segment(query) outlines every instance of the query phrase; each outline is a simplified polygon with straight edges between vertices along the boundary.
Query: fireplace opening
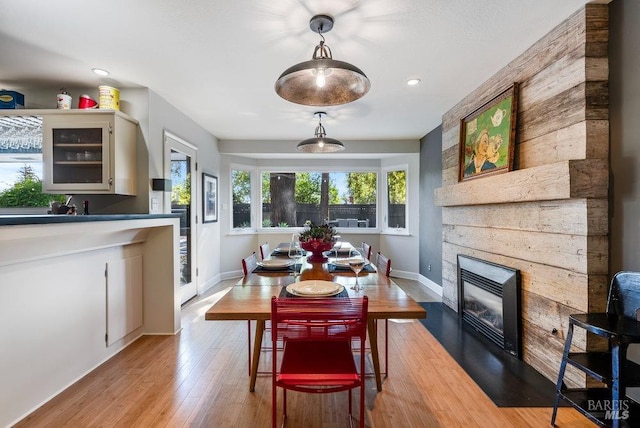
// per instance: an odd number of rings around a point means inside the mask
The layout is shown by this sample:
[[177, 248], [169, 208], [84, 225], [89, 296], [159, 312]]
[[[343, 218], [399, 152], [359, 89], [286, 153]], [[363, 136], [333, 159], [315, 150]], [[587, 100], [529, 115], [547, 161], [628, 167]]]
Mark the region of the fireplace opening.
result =
[[522, 354], [521, 332], [520, 271], [515, 269], [467, 256], [458, 255], [458, 313], [461, 319], [509, 353], [520, 359]]

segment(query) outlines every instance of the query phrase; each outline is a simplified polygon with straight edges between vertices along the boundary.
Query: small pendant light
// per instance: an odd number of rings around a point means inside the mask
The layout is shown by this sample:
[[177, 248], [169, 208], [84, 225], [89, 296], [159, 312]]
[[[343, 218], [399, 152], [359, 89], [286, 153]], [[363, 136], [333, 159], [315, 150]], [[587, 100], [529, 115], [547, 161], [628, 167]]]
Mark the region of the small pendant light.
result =
[[314, 113], [319, 117], [319, 123], [315, 130], [315, 134], [314, 137], [301, 141], [297, 146], [297, 151], [311, 153], [324, 153], [341, 151], [345, 149], [343, 143], [335, 139], [326, 137], [326, 132], [324, 127], [321, 122], [323, 113], [326, 116], [326, 112], [318, 112]]

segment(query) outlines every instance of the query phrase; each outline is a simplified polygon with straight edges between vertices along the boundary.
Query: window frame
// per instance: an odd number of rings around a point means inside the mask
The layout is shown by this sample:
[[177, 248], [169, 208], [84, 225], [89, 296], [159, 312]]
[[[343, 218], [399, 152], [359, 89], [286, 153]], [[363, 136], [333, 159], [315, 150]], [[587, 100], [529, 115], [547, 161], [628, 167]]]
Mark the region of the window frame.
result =
[[[379, 186], [380, 193], [378, 199], [382, 201], [381, 210], [383, 221], [380, 225], [380, 233], [390, 235], [410, 235], [409, 226], [410, 199], [409, 194], [409, 163], [402, 163], [402, 164], [383, 166], [381, 169], [380, 173], [382, 177], [382, 186]], [[395, 171], [405, 171], [405, 227], [390, 227], [388, 223], [389, 213], [389, 203], [388, 192], [384, 191], [384, 189], [388, 189], [389, 185], [388, 180], [388, 174]]]

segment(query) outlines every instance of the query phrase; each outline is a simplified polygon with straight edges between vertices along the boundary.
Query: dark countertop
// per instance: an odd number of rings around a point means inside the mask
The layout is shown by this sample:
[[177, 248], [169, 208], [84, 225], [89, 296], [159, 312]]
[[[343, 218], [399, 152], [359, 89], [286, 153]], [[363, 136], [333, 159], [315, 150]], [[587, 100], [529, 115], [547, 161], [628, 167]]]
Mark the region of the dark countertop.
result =
[[0, 226], [15, 225], [45, 224], [68, 223], [107, 221], [134, 220], [159, 219], [166, 218], [180, 218], [181, 214], [125, 214], [103, 215], [66, 215], [62, 214], [60, 215], [0, 215]]

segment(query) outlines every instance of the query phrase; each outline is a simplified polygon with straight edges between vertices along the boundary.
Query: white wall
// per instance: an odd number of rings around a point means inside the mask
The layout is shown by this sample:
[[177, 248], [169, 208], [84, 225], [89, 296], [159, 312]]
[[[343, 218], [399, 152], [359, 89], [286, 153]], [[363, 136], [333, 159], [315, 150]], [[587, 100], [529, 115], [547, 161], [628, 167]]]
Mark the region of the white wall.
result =
[[380, 251], [392, 260], [392, 275], [414, 279], [418, 279], [419, 265], [419, 230], [420, 226], [419, 199], [419, 154], [410, 154], [396, 157], [382, 159], [381, 165], [383, 168], [388, 167], [408, 166], [407, 179], [407, 209], [409, 220], [406, 234], [397, 234], [383, 233], [380, 237]]

